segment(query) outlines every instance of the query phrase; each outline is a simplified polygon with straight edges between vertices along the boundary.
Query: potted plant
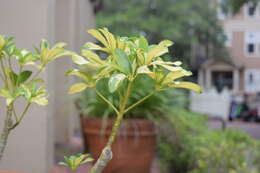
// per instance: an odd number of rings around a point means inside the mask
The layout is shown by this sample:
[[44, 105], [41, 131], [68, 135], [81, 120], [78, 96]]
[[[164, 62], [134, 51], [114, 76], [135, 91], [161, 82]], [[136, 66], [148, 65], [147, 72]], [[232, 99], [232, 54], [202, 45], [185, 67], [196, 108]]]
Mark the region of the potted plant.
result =
[[[168, 99], [167, 99], [169, 92], [163, 92], [155, 94], [131, 110], [130, 112], [126, 113], [119, 132], [117, 139], [113, 144], [114, 156], [113, 158], [103, 172], [132, 172], [141, 173], [149, 172], [154, 156], [156, 144], [156, 139], [155, 139], [157, 131], [153, 122], [151, 119], [161, 116], [167, 111], [166, 107]], [[88, 89], [83, 92], [79, 97], [78, 103], [81, 111], [81, 118], [85, 147], [97, 159], [107, 141], [116, 116], [112, 109], [96, 94], [92, 90]], [[129, 104], [134, 103], [151, 92], [154, 86], [152, 79], [146, 76], [140, 75], [133, 84], [132, 93], [133, 97], [129, 100]], [[106, 87], [107, 79], [106, 79], [99, 82], [98, 89], [105, 97], [109, 97], [111, 95]], [[119, 102], [115, 98], [112, 102]], [[136, 157], [136, 153], [138, 153], [138, 157]], [[126, 146], [128, 147], [121, 147]]]
[[[180, 66], [181, 62], [177, 61], [175, 62], [165, 61], [160, 57], [168, 52], [168, 47], [172, 45], [172, 41], [165, 40], [156, 45], [149, 45], [147, 41], [144, 37], [123, 37], [115, 36], [105, 28], [97, 30], [92, 29], [87, 32], [89, 33], [104, 45], [104, 47], [88, 42], [83, 46], [81, 54], [85, 57], [77, 56], [73, 56], [72, 59], [79, 67], [68, 71], [67, 75], [74, 75], [82, 79], [82, 82], [76, 83], [69, 90], [69, 94], [78, 93], [88, 88], [92, 89], [99, 98], [105, 103], [113, 110], [115, 118], [108, 121], [107, 130], [104, 130], [104, 135], [108, 136], [105, 141], [105, 147], [99, 141], [94, 145], [102, 145], [103, 149], [101, 153], [94, 153], [96, 161], [89, 173], [101, 173], [112, 158], [115, 151], [116, 143], [115, 141], [124, 118], [132, 112], [134, 108], [153, 96], [157, 93], [172, 88], [184, 88], [193, 90], [200, 93], [202, 89], [197, 85], [190, 82], [183, 82], [177, 79], [187, 76], [191, 76], [191, 72], [185, 70]], [[145, 87], [150, 85], [151, 89], [143, 90], [149, 92], [139, 95], [137, 91], [141, 86], [137, 82], [147, 80]], [[136, 172], [131, 167], [126, 170], [114, 170], [114, 172]], [[134, 157], [127, 161], [129, 165], [137, 158], [141, 157], [137, 152]], [[86, 123], [89, 127], [95, 124], [96, 118]], [[121, 148], [130, 146], [117, 145]], [[99, 56], [95, 51], [102, 52]], [[147, 149], [139, 147], [140, 150]], [[139, 128], [143, 128], [144, 124]], [[84, 130], [88, 133], [90, 131]], [[112, 148], [114, 141], [115, 143]], [[108, 117], [110, 112], [108, 112]]]
[[[23, 120], [26, 114], [33, 103], [43, 106], [48, 104], [47, 96], [47, 92], [45, 89], [45, 84], [43, 79], [39, 76], [41, 72], [45, 69], [48, 64], [56, 59], [67, 55], [74, 56], [74, 53], [64, 49], [65, 43], [57, 43], [52, 48], [46, 40], [41, 41], [39, 48], [36, 48], [35, 52], [31, 52], [25, 49], [18, 49], [15, 43], [11, 37], [5, 37], [0, 35], [0, 82], [0, 97], [5, 98], [5, 109], [6, 111], [5, 120], [3, 124], [4, 126], [1, 132], [0, 141], [0, 161], [2, 159], [9, 136], [13, 131]], [[16, 109], [16, 104], [18, 100], [23, 100], [24, 106], [23, 111], [19, 112]], [[36, 70], [30, 70], [29, 66], [33, 66], [36, 67]]]

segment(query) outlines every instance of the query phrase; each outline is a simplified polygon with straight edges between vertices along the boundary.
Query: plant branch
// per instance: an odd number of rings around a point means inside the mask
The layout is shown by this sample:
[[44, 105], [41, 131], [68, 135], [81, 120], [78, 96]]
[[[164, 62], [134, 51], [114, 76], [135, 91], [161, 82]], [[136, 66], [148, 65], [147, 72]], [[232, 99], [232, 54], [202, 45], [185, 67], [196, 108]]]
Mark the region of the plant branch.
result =
[[27, 104], [19, 119], [17, 120], [15, 124], [10, 127], [10, 130], [12, 130], [18, 125], [19, 125], [27, 112], [31, 104], [32, 103], [27, 103]]
[[94, 165], [89, 172], [90, 173], [102, 173], [103, 170], [111, 159], [112, 159], [113, 155], [112, 148], [111, 150], [112, 145], [115, 140], [120, 126], [125, 112], [125, 108], [129, 99], [130, 93], [131, 95], [132, 81], [130, 81], [127, 88], [126, 93], [121, 103], [121, 100], [120, 103], [120, 110], [118, 114], [115, 122], [112, 129], [111, 134], [107, 143], [102, 152], [100, 156]]
[[0, 140], [0, 162], [3, 156], [4, 151], [6, 147], [8, 138], [9, 135], [11, 130], [10, 129], [11, 125], [12, 127], [12, 111], [11, 107], [8, 106], [7, 108], [6, 119], [5, 117], [4, 127], [1, 133]]
[[1, 66], [4, 79], [4, 82], [7, 88], [9, 88], [8, 83], [7, 73], [6, 75], [4, 64], [2, 58], [0, 58], [0, 64]]
[[34, 74], [31, 80], [32, 81], [38, 77], [38, 76], [43, 70], [45, 66], [41, 66], [39, 70]]
[[126, 113], [141, 103], [150, 97], [156, 92], [154, 91], [144, 97], [140, 100], [130, 106], [126, 109], [124, 113]]
[[107, 99], [96, 89], [94, 89], [98, 96], [104, 100], [116, 113], [118, 116], [119, 112], [118, 109]]

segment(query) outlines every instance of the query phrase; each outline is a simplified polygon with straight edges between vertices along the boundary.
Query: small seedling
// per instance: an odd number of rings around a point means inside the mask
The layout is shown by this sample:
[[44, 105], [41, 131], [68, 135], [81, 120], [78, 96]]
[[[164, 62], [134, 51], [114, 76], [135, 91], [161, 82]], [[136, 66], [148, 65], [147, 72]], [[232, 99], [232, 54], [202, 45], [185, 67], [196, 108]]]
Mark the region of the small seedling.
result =
[[92, 162], [94, 159], [89, 156], [91, 155], [87, 154], [77, 154], [79, 155], [65, 156], [64, 157], [65, 162], [59, 162], [59, 166], [60, 165], [68, 167], [73, 171], [75, 170], [80, 166], [86, 163]]

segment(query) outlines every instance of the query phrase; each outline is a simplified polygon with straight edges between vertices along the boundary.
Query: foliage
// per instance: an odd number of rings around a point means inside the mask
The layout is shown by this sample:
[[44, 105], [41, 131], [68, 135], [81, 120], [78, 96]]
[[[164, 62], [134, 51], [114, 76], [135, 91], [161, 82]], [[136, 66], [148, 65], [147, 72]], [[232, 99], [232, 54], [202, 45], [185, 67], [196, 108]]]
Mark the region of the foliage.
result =
[[[7, 111], [3, 130], [1, 134], [0, 143], [0, 160], [1, 160], [7, 141], [9, 133], [18, 125], [20, 124], [29, 108], [32, 103], [44, 106], [48, 104], [47, 96], [47, 92], [45, 88], [44, 80], [38, 76], [45, 68], [49, 63], [60, 57], [68, 55], [73, 55], [75, 54], [64, 49], [65, 43], [58, 43], [51, 47], [46, 40], [41, 41], [39, 48], [36, 48], [34, 52], [31, 52], [25, 49], [20, 49], [16, 47], [16, 44], [11, 37], [7, 37], [0, 35], [0, 63], [1, 67], [0, 74], [0, 97], [4, 98], [6, 105], [6, 111]], [[16, 109], [15, 102], [18, 100], [25, 100], [24, 110], [20, 114], [16, 113]], [[36, 67], [36, 71], [31, 70], [33, 66]]]
[[224, 4], [225, 7], [223, 8], [227, 7], [230, 9], [226, 9], [234, 13], [235, 14], [239, 12], [242, 6], [246, 4], [251, 3], [256, 6], [259, 2], [259, 0], [226, 0]]
[[[215, 58], [228, 59], [227, 54], [223, 44], [225, 39], [223, 32], [216, 15], [216, 9], [210, 4], [208, 0], [198, 0], [194, 1], [188, 0], [135, 0], [127, 1], [123, 3], [119, 0], [112, 0], [108, 1], [104, 1], [104, 8], [97, 15], [97, 23], [98, 27], [108, 27], [116, 33], [120, 35], [135, 36], [144, 35], [152, 43], [156, 43], [163, 39], [167, 38], [174, 41], [176, 43], [174, 47], [170, 49], [170, 55], [174, 54], [175, 56], [186, 64], [190, 64], [194, 55], [205, 56], [207, 56], [202, 58]], [[200, 45], [207, 51], [203, 52], [207, 55], [201, 55], [202, 49], [197, 50], [194, 46]]]
[[[146, 75], [153, 79], [155, 84], [154, 89], [156, 91], [162, 91], [171, 88], [182, 88], [191, 89], [197, 92], [201, 92], [201, 88], [197, 85], [190, 82], [185, 82], [177, 81], [175, 80], [192, 74], [192, 73], [183, 69], [180, 61], [171, 62], [162, 60], [161, 56], [168, 52], [168, 48], [173, 44], [170, 40], [165, 40], [156, 45], [149, 45], [147, 41], [144, 37], [116, 37], [109, 32], [105, 27], [104, 29], [94, 30], [89, 30], [88, 32], [102, 43], [106, 47], [102, 47], [96, 44], [90, 42], [86, 43], [82, 50], [82, 55], [86, 57], [87, 60], [79, 56], [71, 58], [74, 62], [74, 63], [79, 65], [79, 69], [73, 69], [67, 72], [68, 75], [74, 75], [82, 79], [85, 82], [78, 83], [72, 86], [69, 91], [71, 94], [80, 92], [87, 88], [94, 88], [101, 79], [108, 78], [108, 88], [111, 94], [115, 94], [117, 90], [120, 99], [122, 92], [120, 89], [124, 89], [125, 83], [133, 82], [140, 74]], [[91, 50], [98, 50], [107, 53], [107, 58], [104, 60], [100, 58], [98, 54], [95, 53]], [[85, 65], [85, 67], [93, 68], [93, 71], [83, 71], [81, 67]]]
[[167, 127], [166, 131], [160, 130], [161, 132], [159, 136], [158, 147], [159, 154], [159, 158], [161, 163], [161, 168], [163, 172], [167, 172], [170, 170], [179, 173], [187, 172], [191, 168], [193, 167], [192, 159], [194, 157], [192, 152], [189, 151], [190, 147], [194, 147], [192, 141], [192, 139], [207, 130], [207, 125], [206, 123], [207, 119], [205, 116], [191, 112], [190, 112], [179, 107], [173, 107], [169, 113], [166, 120], [163, 121], [164, 127]]
[[167, 168], [173, 170], [177, 173], [189, 172], [190, 173], [206, 173], [210, 172], [215, 173], [245, 173], [243, 172], [254, 173], [259, 172], [260, 168], [258, 163], [260, 158], [259, 148], [260, 144], [242, 132], [231, 130], [208, 130], [206, 122], [206, 118], [200, 115], [181, 110], [176, 109], [172, 116], [169, 117], [172, 129], [175, 133], [175, 137], [172, 141], [168, 136], [162, 136], [158, 147], [162, 164], [162, 168]]
[[[56, 59], [63, 56], [72, 54], [62, 48], [67, 44], [63, 43], [58, 43], [51, 47], [49, 45], [47, 41], [43, 40], [40, 45], [40, 49], [36, 49], [36, 52], [30, 52], [24, 49], [20, 49], [16, 48], [16, 44], [12, 40], [12, 38], [4, 37], [0, 35], [1, 45], [0, 49], [1, 53], [0, 57], [1, 67], [2, 70], [0, 75], [3, 83], [3, 88], [0, 89], [0, 95], [5, 98], [7, 106], [13, 107], [14, 102], [19, 98], [23, 98], [29, 103], [36, 103], [40, 105], [46, 105], [48, 102], [46, 96], [46, 92], [44, 88], [43, 79], [39, 78], [39, 73], [44, 70], [47, 64]], [[34, 66], [39, 70], [33, 74], [33, 71], [27, 69], [28, 66]], [[18, 70], [16, 73], [13, 67], [14, 64], [18, 64]]]
[[190, 152], [194, 152], [194, 160], [197, 168], [193, 169], [190, 173], [205, 173], [209, 172], [216, 173], [256, 173], [260, 171], [259, 160], [260, 162], [259, 142], [255, 141], [245, 134], [244, 133], [231, 130], [222, 131], [218, 130], [213, 131], [209, 131], [195, 139], [193, 145], [197, 146]]
[[78, 167], [82, 165], [93, 161], [94, 159], [89, 156], [91, 155], [87, 154], [76, 154], [78, 155], [68, 156], [64, 156], [64, 158], [65, 162], [59, 162], [59, 165], [65, 166], [70, 168], [73, 171], [77, 169]]
[[[96, 30], [92, 29], [87, 32], [97, 39], [102, 45], [95, 44], [91, 42], [87, 42], [83, 47], [81, 53], [85, 57], [79, 56], [73, 56], [72, 59], [74, 63], [78, 65], [78, 68], [69, 70], [67, 74], [79, 77], [83, 81], [73, 85], [69, 90], [69, 94], [78, 93], [88, 88], [93, 89], [98, 96], [107, 104], [109, 105], [116, 115], [116, 120], [108, 141], [99, 158], [90, 171], [90, 173], [98, 173], [102, 171], [106, 165], [112, 158], [112, 154], [111, 147], [115, 139], [122, 120], [128, 112], [156, 93], [167, 90], [171, 88], [181, 88], [193, 90], [199, 93], [203, 90], [198, 85], [191, 82], [186, 82], [180, 81], [183, 77], [190, 76], [192, 73], [183, 69], [180, 61], [163, 61], [162, 56], [168, 52], [168, 48], [173, 44], [171, 41], [167, 40], [162, 41], [158, 44], [149, 45], [148, 41], [143, 37], [124, 37], [116, 36], [109, 32], [107, 28], [105, 28]], [[145, 76], [150, 79], [152, 87], [151, 92], [141, 98], [137, 98], [136, 102], [130, 104], [129, 100], [136, 99], [133, 95], [133, 91], [141, 86], [135, 85], [135, 84], [140, 76]], [[105, 87], [106, 93], [109, 92], [109, 95], [104, 95], [98, 86], [102, 85], [101, 89]], [[106, 56], [102, 57], [96, 53], [97, 51], [101, 52]]]
[[[179, 90], [169, 90], [165, 91], [162, 91], [153, 95], [138, 105], [130, 111], [126, 113], [125, 118], [153, 118], [164, 115], [172, 105], [179, 106], [184, 106], [188, 105], [187, 94], [186, 92]], [[114, 117], [116, 116], [114, 112], [108, 104], [104, 101], [92, 90], [86, 90], [78, 96], [78, 102], [81, 113], [88, 116], [101, 117], [103, 118]], [[140, 75], [136, 80], [133, 85], [132, 96], [129, 100], [129, 104], [133, 104], [143, 97], [151, 92], [154, 87], [150, 77]], [[99, 82], [98, 89], [106, 98], [110, 97], [110, 100], [113, 100], [114, 103], [116, 103], [116, 107], [118, 107], [118, 102], [117, 98], [113, 97], [108, 90], [106, 86], [107, 82], [107, 79]]]

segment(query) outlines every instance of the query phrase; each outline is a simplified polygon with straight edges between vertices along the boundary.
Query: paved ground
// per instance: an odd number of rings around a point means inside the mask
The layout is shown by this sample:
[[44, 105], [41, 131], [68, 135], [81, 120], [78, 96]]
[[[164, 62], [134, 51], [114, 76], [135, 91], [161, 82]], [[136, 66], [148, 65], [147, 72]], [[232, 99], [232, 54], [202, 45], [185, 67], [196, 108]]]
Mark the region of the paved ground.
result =
[[[255, 139], [260, 140], [260, 123], [250, 122], [237, 121], [234, 121], [230, 122], [226, 122], [226, 127], [229, 128], [236, 129], [244, 132], [248, 134]], [[221, 123], [218, 121], [214, 120], [209, 122], [209, 127], [212, 128], [221, 128]]]

